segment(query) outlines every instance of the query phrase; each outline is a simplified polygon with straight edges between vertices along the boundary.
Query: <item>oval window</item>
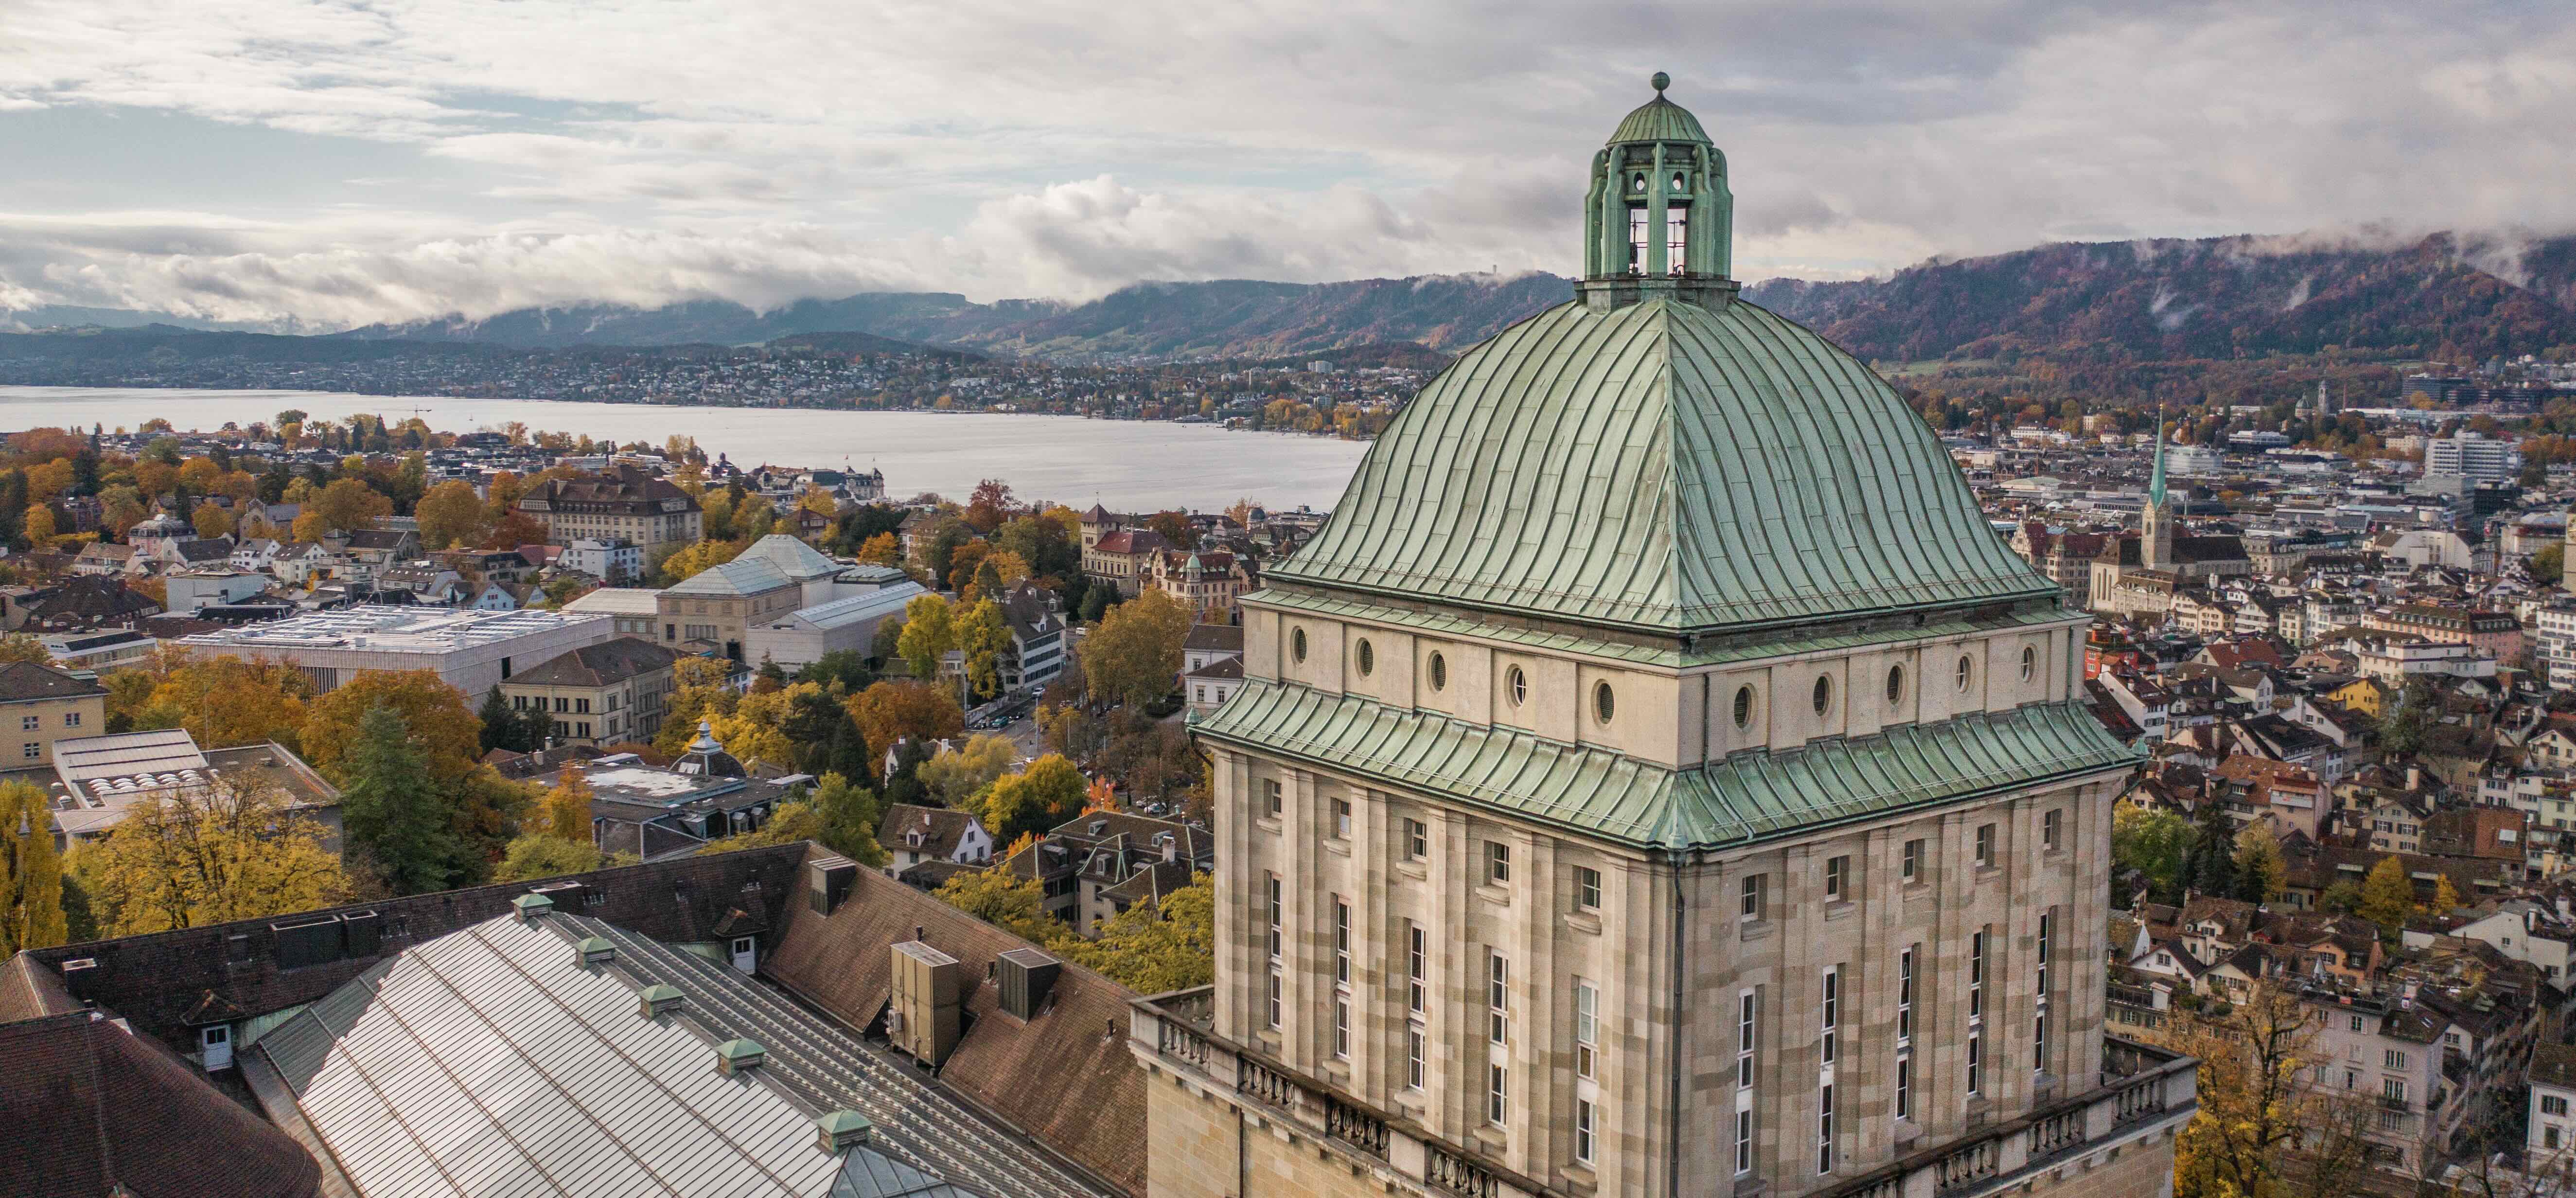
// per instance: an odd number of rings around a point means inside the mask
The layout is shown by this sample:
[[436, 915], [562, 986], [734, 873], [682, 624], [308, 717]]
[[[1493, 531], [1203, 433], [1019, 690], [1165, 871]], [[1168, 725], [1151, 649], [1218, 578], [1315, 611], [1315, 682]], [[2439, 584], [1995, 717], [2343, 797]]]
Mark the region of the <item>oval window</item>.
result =
[[1510, 699], [1515, 707], [1525, 704], [1527, 692], [1526, 678], [1520, 667], [1514, 666], [1509, 669], [1507, 676], [1507, 683]]
[[1902, 666], [1892, 666], [1888, 673], [1886, 683], [1886, 700], [1892, 705], [1901, 702], [1904, 692], [1904, 675]]
[[1632, 181], [1632, 191], [1639, 192], [1643, 192], [1646, 187], [1646, 182], [1642, 174], [1634, 177]]
[[1733, 718], [1737, 729], [1748, 729], [1752, 720], [1754, 699], [1752, 687], [1744, 686], [1737, 691], [1733, 703]]
[[1292, 657], [1294, 661], [1301, 663], [1307, 658], [1307, 639], [1303, 628], [1292, 630], [1291, 645]]
[[1814, 684], [1812, 695], [1812, 704], [1815, 712], [1820, 716], [1827, 714], [1831, 707], [1832, 695], [1832, 687], [1830, 677], [1821, 675]]
[[1956, 674], [1957, 688], [1964, 693], [1972, 686], [1974, 670], [1972, 656], [1962, 655], [1958, 661]]
[[2036, 662], [2035, 647], [2025, 647], [2022, 652], [2020, 670], [2022, 680], [2027, 681], [2031, 680], [2035, 674]]
[[1430, 655], [1428, 667], [1429, 678], [1432, 689], [1436, 691], [1445, 689], [1447, 675], [1444, 656], [1436, 651]]
[[1363, 639], [1358, 642], [1356, 656], [1358, 672], [1364, 677], [1372, 674], [1374, 663], [1373, 647], [1369, 641]]
[[1607, 725], [1613, 718], [1615, 707], [1615, 699], [1612, 689], [1607, 682], [1596, 684], [1595, 697], [1596, 716], [1602, 724]]

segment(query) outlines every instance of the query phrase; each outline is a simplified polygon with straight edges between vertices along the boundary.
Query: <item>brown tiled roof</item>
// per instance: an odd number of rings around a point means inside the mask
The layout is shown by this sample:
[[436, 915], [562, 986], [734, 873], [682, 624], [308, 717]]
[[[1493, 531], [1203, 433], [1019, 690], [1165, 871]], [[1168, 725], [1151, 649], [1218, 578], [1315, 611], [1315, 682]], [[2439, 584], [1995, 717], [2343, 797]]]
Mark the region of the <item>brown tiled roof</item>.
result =
[[1095, 542], [1096, 551], [1106, 554], [1128, 555], [1154, 552], [1168, 546], [1169, 542], [1160, 534], [1150, 529], [1126, 529], [1104, 535]]
[[622, 636], [600, 643], [573, 649], [512, 676], [512, 685], [537, 686], [609, 686], [671, 667], [679, 655], [674, 651], [634, 636]]
[[[974, 820], [970, 814], [958, 810], [908, 804], [889, 804], [883, 813], [877, 833], [880, 843], [890, 852], [915, 852], [932, 859], [949, 859], [955, 854], [960, 840]], [[921, 838], [919, 845], [910, 844], [908, 836], [917, 832]]]
[[1105, 1181], [1138, 1196], [1146, 1192], [1146, 1080], [1126, 1045], [1127, 1010], [1135, 993], [1072, 962], [1065, 962], [1051, 990], [1052, 1006], [1025, 1023], [999, 1010], [997, 988], [982, 981], [998, 955], [1029, 943], [874, 870], [861, 869], [848, 896], [831, 916], [817, 915], [806, 902], [787, 903], [785, 929], [761, 965], [763, 973], [850, 1027], [863, 1028], [876, 1020], [891, 994], [890, 946], [915, 939], [916, 927], [929, 944], [959, 960], [970, 990], [964, 1004], [971, 1027], [939, 1070], [939, 1081]]
[[39, 963], [33, 955], [18, 953], [0, 965], [0, 1025], [83, 1009], [81, 1004], [72, 998], [55, 969]]
[[318, 1192], [321, 1167], [298, 1143], [210, 1085], [196, 1070], [167, 1050], [90, 1013], [78, 1012], [0, 1027], [0, 1142], [0, 1192], [19, 1198], [96, 1198], [118, 1192], [160, 1198], [308, 1198]]
[[1188, 632], [1183, 646], [1185, 650], [1242, 653], [1244, 649], [1244, 629], [1238, 625], [1214, 624], [1193, 624]]

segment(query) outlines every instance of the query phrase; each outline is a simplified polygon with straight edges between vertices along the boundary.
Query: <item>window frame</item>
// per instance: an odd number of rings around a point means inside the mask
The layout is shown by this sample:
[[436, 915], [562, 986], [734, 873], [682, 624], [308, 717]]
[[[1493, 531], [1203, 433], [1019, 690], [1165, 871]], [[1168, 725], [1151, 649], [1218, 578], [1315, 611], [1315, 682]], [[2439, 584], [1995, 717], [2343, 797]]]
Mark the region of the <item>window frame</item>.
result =
[[1596, 913], [1601, 909], [1602, 889], [1602, 871], [1589, 866], [1577, 865], [1574, 869], [1574, 901], [1576, 910]]

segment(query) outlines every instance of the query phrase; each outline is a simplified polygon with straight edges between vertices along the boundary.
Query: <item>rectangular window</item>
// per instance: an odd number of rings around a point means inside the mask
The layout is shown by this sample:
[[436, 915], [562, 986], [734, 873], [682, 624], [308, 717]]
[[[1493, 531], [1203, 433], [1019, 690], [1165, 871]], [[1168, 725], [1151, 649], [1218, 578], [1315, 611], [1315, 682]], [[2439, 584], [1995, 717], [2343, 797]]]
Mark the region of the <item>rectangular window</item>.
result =
[[1284, 975], [1274, 968], [1268, 976], [1267, 1013], [1267, 1027], [1275, 1030], [1282, 1026], [1284, 1007]]
[[1505, 1121], [1508, 1111], [1507, 1073], [1505, 1064], [1498, 1061], [1489, 1065], [1489, 1103], [1488, 1116], [1490, 1122], [1499, 1125]]
[[1978, 827], [1975, 834], [1975, 863], [1978, 868], [1990, 868], [1995, 862], [1995, 842], [1996, 824], [1986, 824]]
[[2544, 1095], [2540, 1099], [2541, 1112], [2545, 1115], [2564, 1116], [2569, 1113], [2569, 1102], [2565, 1097]]
[[1597, 911], [1601, 904], [1601, 875], [1599, 870], [1578, 865], [1575, 869], [1576, 890], [1575, 901], [1578, 910]]
[[72, 711], [64, 714], [64, 726], [69, 727], [80, 727], [82, 720], [82, 712]]
[[1818, 1165], [1817, 1170], [1819, 1174], [1830, 1174], [1834, 1167], [1833, 1121], [1834, 1117], [1834, 1085], [1828, 1081], [1820, 1086]]
[[1334, 902], [1335, 914], [1334, 942], [1335, 946], [1335, 980], [1337, 986], [1347, 989], [1351, 981], [1351, 931], [1350, 906], [1337, 897]]
[[1840, 966], [1825, 969], [1822, 976], [1820, 1063], [1828, 1068], [1836, 1062], [1838, 1051], [1840, 993]]
[[1427, 931], [1419, 925], [1408, 922], [1408, 1010], [1417, 1015], [1425, 1013], [1427, 1004]]
[[1910, 945], [1900, 952], [1897, 982], [1897, 1040], [1900, 1048], [1909, 1045], [1913, 1029], [1916, 946]]
[[1281, 814], [1283, 807], [1283, 785], [1278, 779], [1263, 779], [1263, 784], [1266, 814], [1275, 817]]
[[1981, 1053], [1982, 1037], [1972, 1033], [1966, 1041], [1966, 1088], [1969, 1095], [1974, 1098], [1982, 1093], [1982, 1064]]
[[1407, 1072], [1408, 1088], [1421, 1091], [1425, 1085], [1425, 1060], [1427, 1053], [1427, 1034], [1423, 1024], [1415, 1022], [1408, 1027], [1408, 1049]]
[[1334, 1011], [1333, 1054], [1337, 1059], [1347, 1060], [1350, 1055], [1350, 1001], [1346, 995], [1338, 995], [1335, 1000]]
[[2045, 1072], [2048, 1044], [2048, 1021], [2050, 998], [2050, 978], [2049, 973], [2055, 912], [2053, 908], [2041, 913], [2038, 921], [2034, 947], [2036, 970], [2033, 1039], [2034, 1047], [2033, 1072]]
[[2404, 1104], [2407, 1100], [2408, 1088], [2404, 1079], [2388, 1078], [2383, 1080], [2383, 1097], [2392, 1102]]
[[39, 760], [42, 755], [42, 746], [40, 742], [22, 742], [22, 758], [26, 760]]
[[1755, 1077], [1758, 1000], [1756, 991], [1747, 989], [1740, 992], [1739, 999], [1737, 1080], [1739, 1092], [1753, 1088]]
[[2407, 1068], [2409, 1064], [2409, 1054], [2401, 1050], [2388, 1049], [2384, 1051], [2384, 1067], [2393, 1070], [2402, 1070]]
[[1489, 1042], [1498, 1046], [1508, 1042], [1508, 1010], [1507, 963], [1500, 953], [1489, 953]]
[[1407, 818], [1404, 822], [1406, 860], [1423, 861], [1427, 856], [1427, 827], [1424, 822]]
[[1630, 260], [1628, 265], [1630, 274], [1642, 274], [1646, 268], [1646, 250], [1649, 233], [1649, 212], [1642, 206], [1632, 206], [1629, 210], [1629, 240]]
[[1895, 1085], [1893, 1113], [1897, 1119], [1906, 1119], [1911, 1117], [1911, 1098], [1913, 1078], [1912, 1061], [1909, 1054], [1896, 1057], [1894, 1079]]
[[1749, 1173], [1752, 1168], [1752, 1150], [1753, 1112], [1749, 1107], [1739, 1106], [1736, 1113], [1735, 1138], [1735, 1171], [1739, 1176]]
[[1596, 1147], [1595, 1140], [1595, 1102], [1589, 1097], [1578, 1097], [1575, 1107], [1575, 1156], [1579, 1162], [1589, 1165], [1594, 1161]]
[[1917, 838], [1905, 842], [1902, 849], [1901, 862], [1901, 880], [1910, 883], [1920, 880], [1922, 875], [1921, 869], [1924, 855], [1925, 840]]
[[1847, 900], [1846, 889], [1849, 857], [1844, 855], [1826, 859], [1824, 885], [1826, 901], [1833, 902]]
[[1685, 274], [1688, 206], [1681, 204], [1673, 204], [1668, 207], [1666, 225], [1667, 257], [1667, 273], [1671, 275]]
[[1749, 874], [1742, 879], [1740, 887], [1740, 915], [1744, 920], [1759, 920], [1763, 918], [1765, 906], [1765, 875]]
[[1594, 1078], [1597, 1038], [1598, 991], [1595, 985], [1577, 978], [1574, 991], [1575, 1049], [1575, 1071], [1578, 1078], [1589, 1080]]
[[1968, 1001], [1968, 1014], [1972, 1026], [1980, 1022], [1983, 1014], [1982, 987], [1984, 979], [1987, 932], [1981, 929], [1971, 935], [1970, 943]]
[[41, 715], [27, 715], [22, 717], [22, 730], [39, 730], [41, 726]]
[[2042, 845], [2044, 849], [2053, 850], [2059, 847], [2062, 816], [2062, 809], [2051, 809], [2043, 812], [2042, 827]]
[[1506, 884], [1511, 880], [1509, 846], [1501, 841], [1487, 841], [1486, 845], [1487, 851], [1487, 882], [1497, 885]]
[[1274, 963], [1284, 956], [1284, 940], [1283, 917], [1284, 904], [1282, 879], [1274, 874], [1266, 875], [1267, 913], [1267, 942], [1268, 956]]
[[1334, 837], [1347, 840], [1351, 837], [1353, 820], [1352, 803], [1347, 799], [1337, 798], [1333, 800], [1334, 826]]

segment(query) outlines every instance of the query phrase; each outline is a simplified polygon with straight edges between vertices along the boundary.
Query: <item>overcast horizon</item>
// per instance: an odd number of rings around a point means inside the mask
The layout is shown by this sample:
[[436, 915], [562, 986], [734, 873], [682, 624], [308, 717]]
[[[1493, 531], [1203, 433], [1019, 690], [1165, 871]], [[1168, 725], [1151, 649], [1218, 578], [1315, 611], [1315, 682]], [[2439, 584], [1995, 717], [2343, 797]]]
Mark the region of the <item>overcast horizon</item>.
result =
[[1844, 279], [2050, 241], [2282, 233], [2396, 243], [2439, 229], [2535, 235], [2576, 230], [2576, 11], [2504, 1], [2460, 6], [2071, 4], [1574, 6], [1133, 4], [1095, 11], [1006, 0], [969, 5], [415, 0], [216, 0], [181, 7], [130, 0], [20, 0], [0, 10], [0, 141], [13, 155], [0, 195], [0, 311], [71, 304], [323, 329], [530, 307], [728, 299], [758, 307], [881, 289], [1087, 300], [1134, 281], [1251, 278], [1298, 282], [1492, 271], [1574, 273], [1578, 207], [1590, 154], [1662, 69], [1726, 155], [1738, 204], [1737, 276]]

